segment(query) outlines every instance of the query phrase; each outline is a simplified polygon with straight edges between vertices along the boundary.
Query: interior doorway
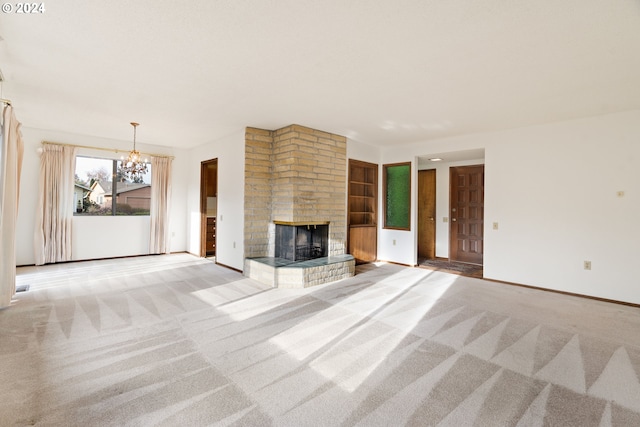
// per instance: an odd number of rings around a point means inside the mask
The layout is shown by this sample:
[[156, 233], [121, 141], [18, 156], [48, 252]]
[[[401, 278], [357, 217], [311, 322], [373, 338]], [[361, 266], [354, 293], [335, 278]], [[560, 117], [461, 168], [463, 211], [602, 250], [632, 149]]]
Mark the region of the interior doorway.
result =
[[419, 259], [435, 259], [436, 233], [435, 227], [436, 205], [436, 169], [431, 169], [427, 170], [418, 170], [418, 255]]
[[483, 265], [484, 200], [484, 165], [450, 167], [450, 260]]
[[201, 241], [200, 244], [200, 257], [216, 257], [217, 215], [217, 185], [218, 159], [213, 159], [201, 162], [200, 208], [201, 225], [200, 230]]

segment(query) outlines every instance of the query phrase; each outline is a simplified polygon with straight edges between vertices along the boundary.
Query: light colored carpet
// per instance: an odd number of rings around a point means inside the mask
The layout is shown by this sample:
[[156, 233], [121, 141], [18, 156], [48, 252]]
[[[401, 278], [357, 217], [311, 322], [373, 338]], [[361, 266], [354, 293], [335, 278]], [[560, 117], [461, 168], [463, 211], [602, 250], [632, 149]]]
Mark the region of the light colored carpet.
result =
[[640, 309], [501, 284], [418, 268], [372, 264], [358, 266], [355, 278], [303, 290], [274, 290], [206, 260], [181, 254], [22, 268], [18, 269], [18, 285], [29, 285], [31, 290], [17, 294], [13, 306], [0, 312], [0, 425], [57, 426], [198, 426], [202, 425], [363, 426], [436, 425], [451, 426], [640, 426]]

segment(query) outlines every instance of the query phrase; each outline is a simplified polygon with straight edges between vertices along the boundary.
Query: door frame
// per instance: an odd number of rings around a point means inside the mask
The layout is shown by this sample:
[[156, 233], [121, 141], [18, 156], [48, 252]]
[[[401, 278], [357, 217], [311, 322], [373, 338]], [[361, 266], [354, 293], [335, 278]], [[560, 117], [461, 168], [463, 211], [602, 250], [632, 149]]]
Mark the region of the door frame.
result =
[[[199, 252], [200, 257], [206, 257], [206, 251], [207, 207], [208, 166], [214, 164], [215, 164], [217, 168], [218, 160], [218, 158], [207, 160], [201, 162], [200, 175], [200, 254]], [[216, 178], [216, 187], [217, 185], [217, 177]], [[217, 175], [217, 169], [215, 174]]]

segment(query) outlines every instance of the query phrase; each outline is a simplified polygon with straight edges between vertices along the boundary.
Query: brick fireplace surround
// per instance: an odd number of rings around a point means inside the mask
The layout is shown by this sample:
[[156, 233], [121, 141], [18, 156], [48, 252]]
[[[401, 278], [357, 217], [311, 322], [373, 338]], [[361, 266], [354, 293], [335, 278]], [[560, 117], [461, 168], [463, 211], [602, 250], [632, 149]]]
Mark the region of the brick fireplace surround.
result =
[[[355, 259], [346, 253], [346, 137], [295, 125], [273, 131], [247, 127], [245, 134], [245, 220], [244, 243], [245, 251], [244, 274], [269, 285], [280, 287], [306, 287], [329, 282], [352, 276], [355, 270]], [[275, 249], [275, 221], [302, 225], [325, 221], [329, 223], [329, 235], [328, 256], [300, 262], [293, 262], [274, 257]]]

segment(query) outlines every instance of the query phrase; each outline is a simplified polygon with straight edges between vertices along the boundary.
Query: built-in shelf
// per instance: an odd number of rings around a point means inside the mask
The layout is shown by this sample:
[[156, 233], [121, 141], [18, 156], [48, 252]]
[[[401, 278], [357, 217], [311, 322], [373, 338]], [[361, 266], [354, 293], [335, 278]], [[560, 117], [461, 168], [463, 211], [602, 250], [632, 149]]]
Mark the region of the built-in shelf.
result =
[[378, 165], [355, 160], [349, 160], [348, 213], [348, 247], [349, 253], [353, 255], [359, 263], [375, 261], [377, 257], [377, 187]]

